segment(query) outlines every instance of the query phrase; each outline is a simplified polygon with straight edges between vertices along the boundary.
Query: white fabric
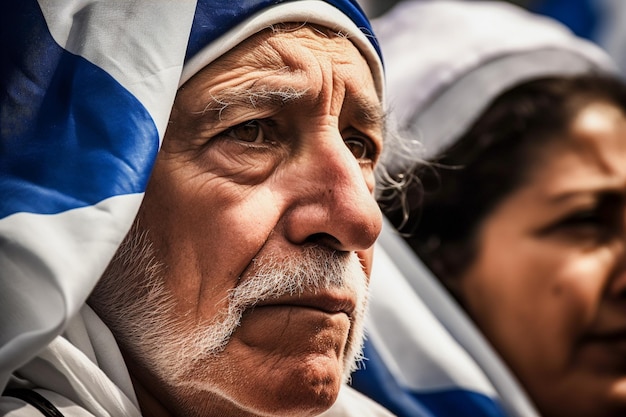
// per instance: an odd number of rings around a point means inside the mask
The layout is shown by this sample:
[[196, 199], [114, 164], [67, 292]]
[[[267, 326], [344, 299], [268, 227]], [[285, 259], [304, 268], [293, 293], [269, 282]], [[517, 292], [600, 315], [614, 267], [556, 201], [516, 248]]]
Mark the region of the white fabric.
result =
[[343, 385], [341, 389], [337, 400], [333, 406], [327, 411], [319, 415], [319, 417], [393, 417], [393, 414], [367, 397], [347, 385]]
[[[388, 105], [400, 129], [410, 129], [420, 137], [426, 157], [432, 156], [449, 144], [474, 121], [491, 99], [506, 88], [520, 81], [543, 75], [586, 72], [592, 70], [616, 71], [616, 67], [605, 52], [590, 42], [575, 37], [566, 27], [551, 19], [530, 13], [521, 8], [501, 1], [404, 0], [382, 17], [372, 21], [386, 62], [386, 86]], [[419, 24], [415, 24], [415, 18], [419, 18]]]
[[[3, 340], [10, 340], [0, 347], [0, 391], [13, 369], [27, 361], [37, 351], [63, 330], [69, 318], [79, 310], [124, 236], [131, 225], [143, 195], [117, 195], [96, 205], [67, 211], [54, 215], [31, 213], [18, 213], [0, 220], [0, 235], [7, 242], [0, 250], [0, 326]], [[90, 262], [77, 262], [79, 258]]]
[[[102, 417], [140, 417], [139, 408], [125, 364], [113, 336], [104, 324], [88, 306], [84, 306], [79, 315], [69, 323], [66, 333], [56, 338], [34, 359], [18, 370], [9, 383], [9, 387], [37, 387], [37, 391], [50, 401], [67, 417], [91, 416]], [[41, 412], [20, 400], [4, 396], [0, 400], [0, 414], [8, 416], [41, 416]]]

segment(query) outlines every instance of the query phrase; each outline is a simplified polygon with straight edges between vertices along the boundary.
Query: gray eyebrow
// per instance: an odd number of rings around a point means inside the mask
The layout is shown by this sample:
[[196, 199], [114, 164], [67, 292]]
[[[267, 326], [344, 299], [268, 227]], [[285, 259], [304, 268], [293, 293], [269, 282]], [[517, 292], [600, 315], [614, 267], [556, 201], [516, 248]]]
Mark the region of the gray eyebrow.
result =
[[298, 100], [306, 94], [307, 90], [299, 90], [290, 86], [273, 89], [266, 86], [253, 86], [245, 89], [239, 88], [235, 88], [225, 89], [216, 94], [211, 94], [211, 98], [202, 111], [196, 112], [196, 114], [205, 115], [211, 112], [215, 112], [219, 120], [223, 118], [230, 108], [235, 107], [262, 108], [279, 108], [291, 102]]
[[362, 97], [358, 96], [354, 96], [349, 99], [355, 102], [353, 116], [360, 124], [369, 127], [382, 127], [385, 123], [387, 116], [380, 102], [373, 102]]
[[[211, 94], [211, 98], [202, 110], [194, 113], [200, 116], [208, 116], [220, 121], [227, 119], [229, 110], [236, 108], [264, 108], [269, 109], [282, 107], [307, 95], [308, 89], [297, 89], [292, 86], [287, 86], [276, 88], [264, 85], [253, 85], [248, 88], [235, 87], [222, 90], [215, 94]], [[365, 127], [378, 128], [384, 125], [387, 116], [380, 102], [374, 102], [358, 95], [352, 95], [349, 99], [352, 103], [348, 107], [348, 111], [358, 124]]]

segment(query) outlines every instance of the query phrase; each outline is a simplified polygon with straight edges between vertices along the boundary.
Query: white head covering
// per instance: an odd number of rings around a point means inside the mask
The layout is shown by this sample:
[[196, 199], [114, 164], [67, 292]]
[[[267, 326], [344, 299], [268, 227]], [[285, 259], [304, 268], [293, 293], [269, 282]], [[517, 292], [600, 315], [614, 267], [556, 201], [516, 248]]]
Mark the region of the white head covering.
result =
[[[407, 160], [428, 159], [455, 141], [502, 91], [521, 82], [542, 76], [600, 71], [614, 71], [615, 67], [605, 53], [590, 43], [576, 37], [563, 25], [501, 1], [410, 1], [406, 0], [373, 22], [386, 61], [387, 101], [392, 116], [409, 139], [418, 139], [424, 147], [417, 153], [389, 163], [393, 169], [400, 169]], [[537, 412], [514, 377], [464, 311], [389, 224], [385, 223], [376, 248], [371, 284], [370, 311], [365, 369], [355, 373], [353, 386], [365, 392], [400, 416], [537, 417]]]
[[[615, 66], [606, 53], [590, 42], [574, 36], [568, 28], [552, 19], [531, 13], [509, 3], [500, 1], [459, 1], [438, 0], [413, 1], [408, 0], [400, 3], [384, 16], [373, 23], [387, 62], [386, 72], [388, 104], [401, 129], [408, 129], [418, 136], [424, 147], [425, 157], [430, 157], [449, 145], [465, 131], [496, 95], [513, 85], [540, 76], [577, 73], [601, 70], [616, 70]], [[418, 17], [420, 24], [414, 24]]]
[[12, 372], [30, 360], [64, 330], [80, 310], [130, 226], [138, 210], [153, 163], [163, 137], [176, 91], [182, 82], [246, 38], [274, 23], [289, 21], [318, 23], [346, 34], [367, 59], [380, 95], [382, 96], [382, 66], [377, 44], [363, 12], [353, 0], [304, 1], [244, 0], [157, 1], [153, 0], [69, 0], [51, 1], [25, 0], [1, 5], [3, 32], [0, 71], [0, 203], [0, 393]]

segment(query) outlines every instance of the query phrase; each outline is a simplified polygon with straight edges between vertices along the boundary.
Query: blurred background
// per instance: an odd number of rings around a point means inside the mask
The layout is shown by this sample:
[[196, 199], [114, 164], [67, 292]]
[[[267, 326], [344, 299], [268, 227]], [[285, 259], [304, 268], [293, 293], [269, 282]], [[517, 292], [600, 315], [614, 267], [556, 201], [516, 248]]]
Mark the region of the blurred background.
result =
[[[516, 4], [533, 12], [549, 16], [560, 21], [570, 28], [573, 32], [594, 42], [605, 49], [615, 60], [624, 74], [626, 74], [626, 0], [492, 0], [496, 1], [504, 1]], [[357, 0], [371, 19], [384, 13], [401, 0]], [[438, 1], [436, 0], [421, 0], [425, 1]], [[480, 1], [478, 0], [465, 0], [469, 1]]]

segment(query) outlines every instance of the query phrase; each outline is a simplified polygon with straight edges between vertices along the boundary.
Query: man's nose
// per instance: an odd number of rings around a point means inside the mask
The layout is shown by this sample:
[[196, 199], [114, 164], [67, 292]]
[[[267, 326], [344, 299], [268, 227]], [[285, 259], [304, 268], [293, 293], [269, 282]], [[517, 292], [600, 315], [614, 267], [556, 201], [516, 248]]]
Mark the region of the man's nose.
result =
[[285, 215], [286, 238], [297, 244], [315, 243], [324, 245], [336, 250], [347, 251], [363, 250], [371, 247], [381, 231], [382, 217], [381, 212], [370, 189], [366, 176], [372, 176], [370, 167], [362, 167], [338, 134], [332, 140], [325, 140], [317, 142], [301, 155], [295, 165], [297, 177], [293, 182], [291, 209]]

